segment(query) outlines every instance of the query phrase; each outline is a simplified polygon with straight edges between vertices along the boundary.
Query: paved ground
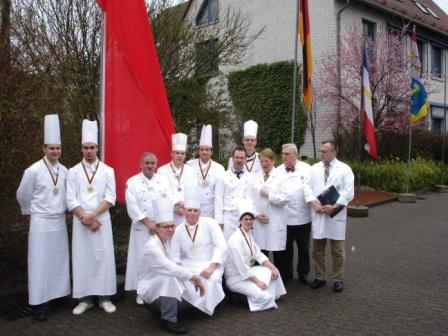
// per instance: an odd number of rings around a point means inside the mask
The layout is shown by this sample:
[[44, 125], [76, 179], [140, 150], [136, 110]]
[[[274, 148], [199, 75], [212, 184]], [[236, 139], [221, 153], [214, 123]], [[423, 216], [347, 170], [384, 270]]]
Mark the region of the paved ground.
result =
[[[314, 292], [296, 281], [287, 284], [288, 295], [279, 301], [279, 309], [251, 314], [246, 307], [230, 305], [227, 301], [221, 304], [212, 318], [195, 312], [185, 314], [183, 320], [190, 330], [190, 335], [283, 335], [448, 335], [448, 194], [427, 194], [425, 200], [419, 200], [417, 204], [392, 203], [371, 209], [369, 218], [349, 218], [347, 249], [346, 290], [341, 294], [332, 293], [330, 285]], [[43, 323], [35, 322], [29, 317], [10, 322], [0, 320], [0, 335], [166, 335], [157, 328], [157, 323], [144, 308], [137, 307], [130, 296], [118, 303], [118, 313], [109, 315], [96, 308], [80, 316], [72, 316], [70, 308], [60, 308], [52, 312], [49, 321]]]

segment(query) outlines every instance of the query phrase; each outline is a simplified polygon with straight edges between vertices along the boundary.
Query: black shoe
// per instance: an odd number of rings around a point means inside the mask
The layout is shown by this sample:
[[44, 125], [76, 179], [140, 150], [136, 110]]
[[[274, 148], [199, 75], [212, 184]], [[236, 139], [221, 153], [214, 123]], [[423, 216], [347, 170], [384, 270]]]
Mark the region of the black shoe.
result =
[[316, 279], [310, 284], [310, 288], [313, 289], [317, 289], [322, 287], [325, 286], [326, 282], [327, 281], [323, 280]]
[[304, 285], [310, 285], [310, 283], [307, 279], [306, 276], [299, 276], [299, 282], [303, 284]]
[[333, 291], [336, 292], [342, 292], [344, 288], [343, 282], [341, 281], [335, 281], [333, 284]]
[[188, 332], [187, 330], [181, 323], [177, 322], [173, 322], [161, 319], [161, 323], [160, 325], [161, 329], [173, 334], [185, 334]]
[[48, 317], [45, 305], [44, 304], [33, 306], [34, 320], [39, 321], [45, 321], [49, 318]]

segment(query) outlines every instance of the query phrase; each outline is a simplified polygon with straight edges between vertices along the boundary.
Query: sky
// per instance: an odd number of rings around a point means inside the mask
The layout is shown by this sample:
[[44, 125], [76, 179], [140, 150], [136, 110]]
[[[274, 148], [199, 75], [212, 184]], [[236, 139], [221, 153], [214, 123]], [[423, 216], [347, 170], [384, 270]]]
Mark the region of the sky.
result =
[[436, 4], [448, 14], [448, 0], [433, 0]]

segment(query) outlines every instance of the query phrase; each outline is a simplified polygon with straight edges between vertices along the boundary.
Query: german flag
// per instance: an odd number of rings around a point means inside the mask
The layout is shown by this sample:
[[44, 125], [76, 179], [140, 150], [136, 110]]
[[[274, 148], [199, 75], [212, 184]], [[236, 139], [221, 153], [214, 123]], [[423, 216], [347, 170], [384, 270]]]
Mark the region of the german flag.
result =
[[298, 31], [299, 31], [302, 48], [303, 58], [302, 64], [303, 88], [303, 96], [305, 108], [309, 112], [311, 111], [312, 103], [312, 81], [313, 65], [312, 52], [311, 37], [310, 24], [309, 9], [308, 0], [299, 0], [299, 16], [298, 25], [299, 23]]

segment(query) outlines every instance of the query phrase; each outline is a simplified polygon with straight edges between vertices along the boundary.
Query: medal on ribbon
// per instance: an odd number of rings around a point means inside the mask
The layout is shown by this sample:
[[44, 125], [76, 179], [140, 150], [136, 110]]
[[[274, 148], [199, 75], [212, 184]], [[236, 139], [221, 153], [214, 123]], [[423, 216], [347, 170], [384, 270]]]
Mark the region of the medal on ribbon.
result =
[[194, 253], [195, 253], [197, 249], [196, 242], [197, 232], [198, 234], [199, 223], [197, 224], [193, 235], [192, 236], [188, 228], [189, 223], [185, 223], [185, 227], [188, 235], [190, 239], [192, 242], [191, 252]]
[[183, 174], [184, 166], [183, 162], [182, 165], [180, 173], [177, 173], [172, 163], [173, 162], [170, 162], [170, 166], [174, 175], [178, 182], [178, 184], [177, 191], [180, 192], [182, 191], [181, 183], [181, 179]]
[[89, 185], [87, 188], [87, 192], [89, 193], [93, 193], [95, 190], [95, 189], [92, 185], [92, 183], [97, 171], [98, 171], [99, 163], [99, 159], [98, 162], [93, 173], [91, 178], [90, 178], [84, 165], [83, 162], [81, 162], [85, 175], [88, 181]]
[[[45, 159], [43, 159], [44, 163], [45, 164], [52, 179], [52, 181], [54, 185], [54, 187], [52, 191], [54, 196], [56, 196], [59, 194], [59, 190], [57, 186], [58, 178], [59, 174], [57, 173], [55, 177]], [[59, 171], [59, 167], [58, 166], [57, 171]]]
[[211, 166], [212, 160], [209, 160], [209, 162], [206, 168], [205, 173], [203, 173], [203, 169], [201, 165], [200, 159], [198, 159], [198, 162], [202, 178], [202, 182], [201, 185], [204, 189], [205, 188], [208, 186], [208, 183], [206, 179], [207, 177]]

